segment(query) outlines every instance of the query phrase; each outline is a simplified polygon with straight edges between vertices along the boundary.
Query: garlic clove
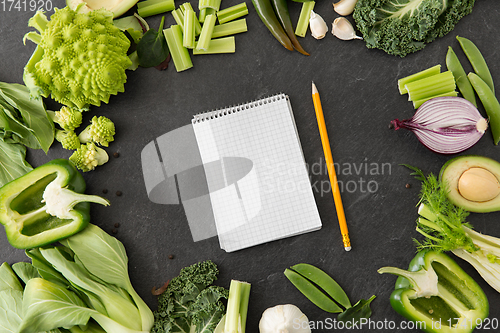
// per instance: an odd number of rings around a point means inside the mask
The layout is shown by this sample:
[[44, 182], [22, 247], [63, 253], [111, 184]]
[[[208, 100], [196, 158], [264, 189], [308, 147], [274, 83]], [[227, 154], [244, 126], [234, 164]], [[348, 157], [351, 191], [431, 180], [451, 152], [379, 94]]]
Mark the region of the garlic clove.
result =
[[346, 16], [352, 14], [354, 10], [354, 8], [358, 0], [340, 0], [339, 2], [335, 3], [333, 3], [334, 11], [341, 15]]
[[311, 10], [310, 18], [309, 23], [312, 36], [316, 39], [320, 39], [324, 38], [328, 30], [326, 23], [322, 17]]
[[304, 315], [297, 306], [290, 304], [283, 305], [279, 305], [266, 309], [262, 315], [259, 325], [259, 333], [276, 333], [280, 332], [297, 333], [311, 333], [311, 329], [309, 325], [309, 321], [305, 314]]
[[363, 39], [363, 38], [356, 35], [354, 29], [352, 25], [346, 18], [342, 17], [337, 17], [334, 21], [332, 25], [332, 34], [336, 36], [338, 38], [342, 40]]

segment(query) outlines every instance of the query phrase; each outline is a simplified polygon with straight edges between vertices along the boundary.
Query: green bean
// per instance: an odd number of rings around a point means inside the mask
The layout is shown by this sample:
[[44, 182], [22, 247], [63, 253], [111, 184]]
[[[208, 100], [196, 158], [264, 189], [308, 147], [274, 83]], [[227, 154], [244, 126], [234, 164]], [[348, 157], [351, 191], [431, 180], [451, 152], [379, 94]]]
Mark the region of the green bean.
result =
[[316, 267], [309, 264], [304, 264], [303, 263], [292, 266], [291, 269], [308, 279], [314, 283], [326, 292], [337, 302], [345, 308], [349, 308], [352, 306], [348, 297], [344, 291], [338, 283], [331, 277], [326, 273], [320, 269]]
[[314, 304], [323, 310], [327, 312], [334, 313], [340, 313], [344, 311], [331, 299], [327, 296], [321, 291], [311, 282], [301, 275], [295, 272], [290, 269], [286, 269], [284, 273], [285, 275], [296, 288], [303, 294]]
[[469, 101], [475, 106], [477, 107], [477, 105], [474, 90], [458, 58], [450, 45], [446, 57], [446, 65], [448, 69], [452, 72], [455, 79], [456, 84], [460, 91], [463, 97]]
[[473, 42], [468, 39], [458, 36], [456, 37], [460, 44], [465, 54], [469, 60], [475, 72], [490, 88], [494, 94], [494, 85], [492, 77], [488, 67], [484, 58], [481, 53], [477, 47]]
[[489, 118], [489, 122], [492, 132], [495, 145], [497, 145], [500, 140], [500, 104], [498, 100], [495, 95], [490, 88], [487, 83], [474, 73], [469, 73], [468, 77], [473, 87], [480, 99], [487, 113]]

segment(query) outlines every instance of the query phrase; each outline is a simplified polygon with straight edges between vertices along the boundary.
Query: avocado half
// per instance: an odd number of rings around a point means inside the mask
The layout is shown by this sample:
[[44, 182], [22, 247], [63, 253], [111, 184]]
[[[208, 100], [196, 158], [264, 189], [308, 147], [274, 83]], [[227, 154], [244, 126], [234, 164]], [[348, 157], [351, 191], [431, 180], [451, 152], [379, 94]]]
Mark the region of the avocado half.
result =
[[126, 12], [136, 4], [140, 0], [77, 0], [66, 0], [67, 6], [74, 10], [83, 3], [85, 4], [79, 10], [80, 13], [87, 13], [93, 10], [99, 9], [103, 8], [113, 13], [113, 17], [115, 18], [120, 16]]
[[439, 179], [442, 183], [447, 184], [449, 190], [447, 195], [449, 200], [454, 204], [468, 211], [482, 213], [496, 211], [500, 211], [500, 195], [497, 196], [487, 201], [478, 202], [469, 200], [463, 197], [459, 190], [459, 180], [463, 173], [472, 168], [482, 168], [492, 173], [500, 184], [500, 163], [490, 158], [474, 155], [466, 155], [451, 159], [443, 165], [439, 175]]

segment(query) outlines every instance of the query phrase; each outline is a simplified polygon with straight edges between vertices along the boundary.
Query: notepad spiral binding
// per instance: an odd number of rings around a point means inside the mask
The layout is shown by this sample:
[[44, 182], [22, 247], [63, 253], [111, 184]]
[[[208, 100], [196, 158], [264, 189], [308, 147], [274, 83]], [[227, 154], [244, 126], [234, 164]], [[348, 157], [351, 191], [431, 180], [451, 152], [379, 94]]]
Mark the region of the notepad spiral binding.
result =
[[282, 99], [288, 99], [288, 96], [283, 93], [279, 93], [274, 95], [263, 98], [245, 103], [237, 105], [216, 109], [202, 113], [194, 115], [192, 121], [193, 124], [199, 123], [220, 118], [233, 114], [262, 105], [278, 101]]

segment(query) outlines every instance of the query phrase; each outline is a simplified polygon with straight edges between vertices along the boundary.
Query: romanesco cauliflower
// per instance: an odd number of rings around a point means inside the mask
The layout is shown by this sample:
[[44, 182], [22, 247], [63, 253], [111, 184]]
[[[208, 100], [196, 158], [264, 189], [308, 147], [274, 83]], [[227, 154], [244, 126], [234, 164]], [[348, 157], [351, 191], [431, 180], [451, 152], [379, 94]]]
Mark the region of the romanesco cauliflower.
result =
[[119, 92], [123, 92], [126, 79], [125, 69], [130, 66], [131, 62], [127, 55], [130, 42], [123, 32], [114, 26], [112, 20], [114, 14], [104, 9], [96, 10], [89, 13], [78, 13], [79, 8], [74, 11], [68, 7], [61, 9], [56, 9], [49, 21], [45, 15], [39, 11], [29, 20], [29, 26], [36, 28], [41, 33], [29, 32], [25, 37], [38, 45], [26, 66], [24, 71], [23, 80], [34, 96], [41, 96], [47, 97], [50, 93], [52, 98], [65, 105], [72, 107], [83, 108], [90, 104], [99, 106], [102, 101], [108, 103], [110, 95], [115, 95]]
[[114, 140], [115, 130], [115, 126], [113, 122], [109, 119], [103, 116], [98, 117], [94, 116], [91, 121], [91, 125], [87, 126], [79, 135], [79, 138], [82, 143], [94, 142], [98, 144], [103, 146], [108, 147], [109, 143]]
[[90, 142], [86, 144], [83, 144], [71, 155], [69, 159], [76, 167], [84, 172], [93, 171], [96, 167], [106, 163], [109, 159], [109, 157], [105, 150], [96, 146], [94, 142]]
[[71, 108], [64, 105], [59, 111], [46, 111], [49, 115], [53, 122], [57, 123], [63, 129], [69, 131], [73, 131], [81, 125], [82, 121], [82, 115], [80, 111], [75, 108]]
[[64, 149], [73, 150], [77, 149], [80, 147], [81, 143], [78, 137], [74, 131], [72, 130], [60, 130], [56, 129], [55, 136], [56, 140], [60, 142], [62, 145]]

